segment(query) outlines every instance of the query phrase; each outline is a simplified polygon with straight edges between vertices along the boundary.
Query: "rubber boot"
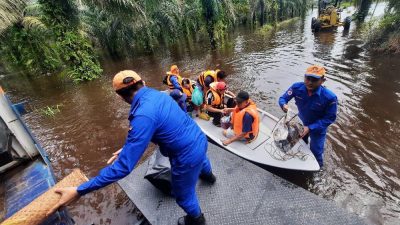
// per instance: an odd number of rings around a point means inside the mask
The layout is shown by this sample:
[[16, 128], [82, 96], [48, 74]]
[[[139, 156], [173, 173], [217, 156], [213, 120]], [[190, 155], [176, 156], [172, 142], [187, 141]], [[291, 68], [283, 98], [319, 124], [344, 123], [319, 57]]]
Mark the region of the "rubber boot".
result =
[[178, 219], [178, 225], [205, 225], [205, 218], [202, 212], [201, 215], [196, 218], [195, 218], [191, 216], [187, 215]]
[[200, 176], [200, 180], [201, 179], [204, 181], [209, 182], [207, 183], [214, 184], [216, 182], [216, 178], [214, 174], [211, 172], [212, 173], [208, 175], [200, 174], [199, 178]]

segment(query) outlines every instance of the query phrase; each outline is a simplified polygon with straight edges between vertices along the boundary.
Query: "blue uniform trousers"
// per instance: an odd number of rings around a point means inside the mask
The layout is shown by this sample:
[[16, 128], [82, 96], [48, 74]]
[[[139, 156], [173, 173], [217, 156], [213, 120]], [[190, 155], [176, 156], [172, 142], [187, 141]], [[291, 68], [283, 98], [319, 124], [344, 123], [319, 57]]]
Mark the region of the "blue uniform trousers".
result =
[[205, 153], [202, 161], [194, 165], [187, 163], [182, 163], [177, 160], [171, 159], [171, 168], [172, 192], [176, 199], [177, 204], [190, 216], [197, 217], [201, 214], [201, 210], [198, 201], [195, 190], [197, 181], [201, 173], [202, 174], [207, 175], [211, 174], [211, 165], [209, 159]]
[[312, 132], [312, 131], [303, 138], [303, 139], [308, 145], [308, 138], [310, 138], [310, 148], [312, 152], [317, 160], [321, 168], [323, 165], [323, 159], [324, 147], [326, 136], [326, 132]]

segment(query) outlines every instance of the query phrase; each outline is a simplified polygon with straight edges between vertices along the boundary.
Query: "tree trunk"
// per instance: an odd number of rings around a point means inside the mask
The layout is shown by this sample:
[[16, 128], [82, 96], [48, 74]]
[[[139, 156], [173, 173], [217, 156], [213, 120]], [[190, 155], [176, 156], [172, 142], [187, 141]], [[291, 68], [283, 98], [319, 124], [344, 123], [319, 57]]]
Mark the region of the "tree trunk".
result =
[[206, 22], [206, 26], [210, 41], [211, 46], [213, 49], [216, 48], [216, 43], [214, 35], [215, 16], [214, 9], [214, 1], [212, 0], [203, 0], [201, 1], [203, 9], [203, 13], [205, 17]]
[[263, 26], [265, 21], [265, 17], [264, 19], [265, 13], [265, 4], [263, 0], [261, 0], [260, 3], [260, 15], [261, 13], [260, 18], [260, 25]]

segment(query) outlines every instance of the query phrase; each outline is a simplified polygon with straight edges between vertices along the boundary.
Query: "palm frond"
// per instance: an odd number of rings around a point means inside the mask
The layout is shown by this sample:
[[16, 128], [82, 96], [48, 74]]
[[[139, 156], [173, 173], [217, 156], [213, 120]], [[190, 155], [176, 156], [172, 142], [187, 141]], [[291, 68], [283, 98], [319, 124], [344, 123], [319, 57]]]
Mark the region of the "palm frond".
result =
[[24, 16], [37, 16], [41, 14], [42, 12], [42, 8], [41, 4], [37, 3], [32, 3], [34, 4], [29, 4], [24, 8], [23, 13]]
[[27, 16], [22, 19], [22, 24], [24, 27], [25, 28], [30, 30], [34, 30], [47, 31], [47, 27], [40, 19], [40, 18], [33, 16]]
[[25, 8], [26, 4], [26, 0], [0, 0], [0, 34], [8, 27], [12, 25], [16, 22], [21, 20], [23, 16], [23, 9]]

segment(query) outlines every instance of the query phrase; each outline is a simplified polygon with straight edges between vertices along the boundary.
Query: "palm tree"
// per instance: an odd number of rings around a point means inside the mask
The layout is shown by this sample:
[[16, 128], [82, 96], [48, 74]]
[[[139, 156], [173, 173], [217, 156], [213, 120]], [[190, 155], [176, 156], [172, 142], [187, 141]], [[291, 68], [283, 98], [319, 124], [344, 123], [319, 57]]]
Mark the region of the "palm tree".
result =
[[16, 22], [20, 21], [23, 17], [23, 11], [26, 6], [26, 4], [27, 0], [0, 0], [0, 34], [7, 28], [12, 25]]

